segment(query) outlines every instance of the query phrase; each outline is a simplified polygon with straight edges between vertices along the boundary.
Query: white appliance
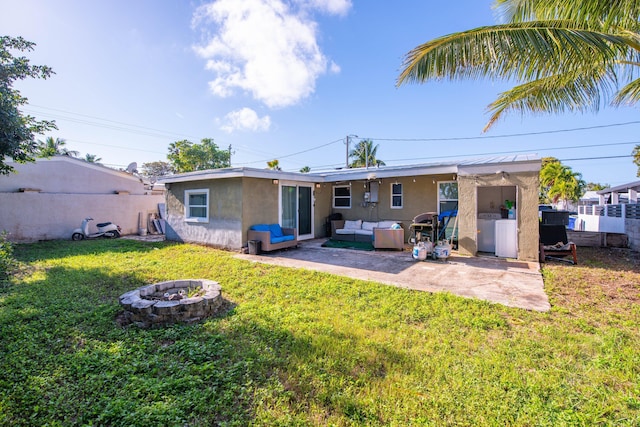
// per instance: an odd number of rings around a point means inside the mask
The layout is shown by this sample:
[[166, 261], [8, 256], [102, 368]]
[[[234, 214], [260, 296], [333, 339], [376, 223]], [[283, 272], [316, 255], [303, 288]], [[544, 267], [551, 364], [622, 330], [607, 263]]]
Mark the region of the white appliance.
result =
[[493, 253], [495, 252], [495, 224], [496, 220], [501, 219], [501, 215], [498, 213], [478, 213], [478, 232], [477, 239], [478, 251]]
[[517, 258], [518, 253], [517, 244], [517, 221], [514, 219], [502, 219], [495, 221], [495, 255], [499, 257], [512, 258]]

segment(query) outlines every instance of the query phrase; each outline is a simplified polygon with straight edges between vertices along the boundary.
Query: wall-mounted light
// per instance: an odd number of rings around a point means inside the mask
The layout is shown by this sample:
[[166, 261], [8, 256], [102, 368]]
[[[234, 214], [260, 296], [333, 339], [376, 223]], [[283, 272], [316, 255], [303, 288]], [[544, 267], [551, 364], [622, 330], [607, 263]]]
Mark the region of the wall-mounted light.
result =
[[413, 183], [416, 183], [416, 180], [414, 176], [413, 181]]
[[272, 179], [272, 184], [276, 185], [279, 184], [279, 180], [277, 179]]
[[320, 183], [316, 183], [315, 186], [315, 188], [319, 189], [320, 187], [321, 189], [321, 184]]
[[435, 179], [432, 179], [432, 184], [436, 185], [434, 184], [436, 184]]

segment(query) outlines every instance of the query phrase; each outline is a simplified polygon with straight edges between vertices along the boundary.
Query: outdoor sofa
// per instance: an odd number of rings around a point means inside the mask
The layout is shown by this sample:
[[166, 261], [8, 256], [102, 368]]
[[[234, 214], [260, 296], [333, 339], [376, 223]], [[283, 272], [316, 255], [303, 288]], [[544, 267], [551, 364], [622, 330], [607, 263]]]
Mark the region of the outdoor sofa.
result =
[[404, 249], [404, 231], [399, 223], [395, 221], [381, 221], [377, 222], [357, 220], [335, 220], [331, 222], [331, 236], [332, 240], [362, 242], [371, 242], [376, 249]]
[[297, 238], [297, 229], [293, 228], [283, 228], [278, 224], [257, 224], [252, 226], [251, 226], [247, 233], [247, 237], [249, 241], [255, 240], [261, 242], [261, 251], [267, 252], [292, 247], [297, 247], [298, 243]]

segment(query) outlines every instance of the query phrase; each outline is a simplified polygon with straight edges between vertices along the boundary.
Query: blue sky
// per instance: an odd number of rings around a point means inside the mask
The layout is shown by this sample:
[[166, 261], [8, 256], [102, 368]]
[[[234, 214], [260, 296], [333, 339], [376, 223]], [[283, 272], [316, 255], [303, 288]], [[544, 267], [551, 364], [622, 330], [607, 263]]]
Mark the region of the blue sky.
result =
[[497, 22], [489, 0], [441, 2], [419, 0], [377, 1], [351, 0], [276, 0], [158, 1], [153, 0], [93, 2], [77, 0], [1, 0], [0, 27], [4, 35], [21, 36], [38, 44], [29, 57], [33, 64], [49, 64], [57, 74], [47, 80], [25, 81], [15, 85], [30, 102], [25, 111], [39, 118], [55, 119], [60, 129], [47, 135], [66, 139], [68, 148], [99, 156], [106, 165], [123, 168], [131, 162], [141, 163], [165, 159], [170, 142], [182, 139], [212, 138], [220, 148], [232, 147], [232, 166], [265, 167], [268, 160], [278, 159], [283, 170], [296, 171], [307, 165], [312, 171], [344, 166], [346, 159], [345, 137], [371, 138], [378, 147], [377, 157], [390, 165], [409, 164], [506, 153], [529, 153], [557, 157], [588, 181], [613, 185], [638, 180], [630, 152], [640, 142], [638, 108], [605, 108], [598, 113], [533, 116], [509, 115], [484, 134], [482, 130], [489, 118], [484, 109], [508, 85], [487, 80], [443, 82], [394, 86], [405, 54], [419, 44], [439, 36]]

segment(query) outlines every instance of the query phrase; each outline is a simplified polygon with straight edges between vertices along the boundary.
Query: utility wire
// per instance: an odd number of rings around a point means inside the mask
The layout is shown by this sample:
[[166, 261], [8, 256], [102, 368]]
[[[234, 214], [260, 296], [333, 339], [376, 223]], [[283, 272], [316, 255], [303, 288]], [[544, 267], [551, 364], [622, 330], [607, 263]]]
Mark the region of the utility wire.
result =
[[636, 124], [640, 124], [640, 121], [630, 121], [621, 123], [574, 128], [545, 131], [531, 132], [511, 134], [468, 137], [431, 138], [377, 138], [369, 137], [360, 139], [370, 139], [376, 141], [396, 141], [419, 142], [448, 141], [471, 140], [492, 139], [539, 135], [561, 133], [615, 127]]

